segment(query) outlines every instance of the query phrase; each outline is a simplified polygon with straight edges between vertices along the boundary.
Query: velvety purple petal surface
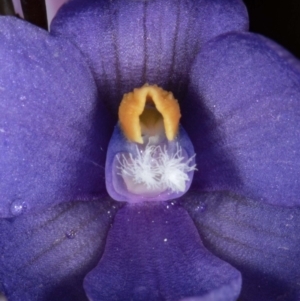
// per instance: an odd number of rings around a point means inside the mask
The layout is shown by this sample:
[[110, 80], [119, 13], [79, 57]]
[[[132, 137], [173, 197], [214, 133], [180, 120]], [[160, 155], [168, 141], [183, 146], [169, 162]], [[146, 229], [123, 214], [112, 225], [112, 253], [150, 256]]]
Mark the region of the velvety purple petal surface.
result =
[[106, 149], [111, 133], [109, 117], [98, 97], [94, 81], [88, 68], [85, 64], [79, 51], [70, 43], [59, 38], [52, 37], [46, 32], [16, 18], [8, 17], [1, 17], [0, 22], [0, 150], [0, 217], [14, 216], [33, 209], [38, 209], [55, 203], [77, 199], [91, 199], [98, 196], [105, 191], [104, 176], [104, 169]]
[[[204, 248], [194, 223], [184, 209], [169, 202], [147, 203], [136, 205], [128, 204], [118, 211], [111, 229], [108, 235], [104, 253], [98, 266], [87, 275], [84, 282], [84, 287], [88, 296], [91, 301], [109, 300], [156, 301], [162, 300], [166, 301], [206, 295], [221, 290], [223, 297], [215, 300], [236, 300], [239, 294], [241, 283], [240, 273], [225, 262], [217, 258]], [[203, 300], [214, 300], [210, 298]]]
[[83, 287], [83, 278], [98, 262], [103, 251], [106, 237], [116, 211], [120, 207], [120, 203], [113, 202], [107, 198], [100, 201], [88, 202], [72, 202], [58, 205], [43, 212], [27, 214], [16, 218], [0, 220], [0, 231], [1, 235], [0, 244], [0, 291], [4, 292], [10, 301], [87, 301]]
[[142, 1], [120, 0], [115, 1], [103, 0], [73, 0], [63, 6], [53, 21], [51, 27], [51, 34], [67, 37], [71, 41], [83, 52], [94, 75], [101, 95], [111, 109], [116, 113], [123, 94], [146, 83], [159, 85], [173, 92], [177, 98], [181, 98], [187, 88], [188, 74], [191, 64], [202, 45], [208, 40], [224, 32], [248, 30], [248, 18], [246, 9], [241, 0], [179, 0], [150, 0]]
[[[182, 107], [183, 117], [183, 124], [190, 136], [195, 148], [198, 171], [194, 179], [195, 188], [206, 190], [220, 190], [225, 189], [232, 190], [251, 198], [275, 204], [293, 205], [300, 204], [300, 184], [299, 180], [300, 174], [300, 76], [299, 67], [294, 58], [272, 42], [263, 37], [252, 34], [241, 33], [221, 36], [210, 42], [203, 48], [194, 65], [191, 74], [191, 83], [188, 96]], [[191, 112], [196, 117], [191, 119]]]
[[182, 200], [182, 204], [187, 210], [195, 222], [205, 246], [215, 255], [230, 263], [242, 273], [243, 282], [240, 300], [245, 301], [258, 301], [275, 300], [294, 301], [300, 299], [300, 211], [300, 207], [291, 208], [271, 205], [241, 197], [229, 192], [217, 192], [215, 193], [188, 193]]

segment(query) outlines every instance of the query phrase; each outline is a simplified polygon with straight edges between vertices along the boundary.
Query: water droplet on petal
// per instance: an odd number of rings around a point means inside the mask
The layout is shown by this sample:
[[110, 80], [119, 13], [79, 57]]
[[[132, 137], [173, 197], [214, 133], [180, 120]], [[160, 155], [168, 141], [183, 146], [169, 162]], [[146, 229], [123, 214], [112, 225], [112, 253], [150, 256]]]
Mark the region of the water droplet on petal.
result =
[[18, 216], [22, 214], [26, 211], [27, 207], [27, 206], [26, 202], [25, 202], [21, 200], [16, 200], [12, 202], [10, 209], [11, 214], [15, 216]]
[[206, 209], [206, 205], [205, 204], [201, 204], [195, 208], [195, 211], [200, 212], [204, 212]]
[[65, 233], [66, 237], [70, 239], [74, 239], [76, 235], [76, 231], [75, 230], [71, 230]]

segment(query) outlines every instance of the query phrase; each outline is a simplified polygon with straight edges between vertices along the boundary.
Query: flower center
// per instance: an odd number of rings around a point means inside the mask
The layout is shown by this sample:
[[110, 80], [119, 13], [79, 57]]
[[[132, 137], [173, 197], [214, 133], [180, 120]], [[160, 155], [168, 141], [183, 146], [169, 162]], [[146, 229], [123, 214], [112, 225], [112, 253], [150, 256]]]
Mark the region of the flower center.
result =
[[132, 202], [149, 201], [159, 201], [177, 198], [186, 192], [190, 186], [195, 168], [195, 156], [192, 144], [184, 130], [179, 124], [180, 114], [179, 104], [172, 94], [156, 86], [145, 85], [123, 96], [119, 109], [119, 123], [116, 127], [108, 149], [106, 165], [106, 185], [109, 193], [115, 200]]

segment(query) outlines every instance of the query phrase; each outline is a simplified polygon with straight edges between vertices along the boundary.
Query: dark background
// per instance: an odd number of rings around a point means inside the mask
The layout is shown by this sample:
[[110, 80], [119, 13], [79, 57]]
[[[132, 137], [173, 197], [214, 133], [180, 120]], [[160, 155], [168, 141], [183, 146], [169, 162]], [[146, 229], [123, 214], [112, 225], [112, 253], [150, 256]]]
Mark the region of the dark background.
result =
[[247, 7], [250, 19], [250, 31], [262, 34], [270, 38], [283, 46], [300, 59], [300, 0], [283, 0], [279, 1], [273, 0], [243, 0]]

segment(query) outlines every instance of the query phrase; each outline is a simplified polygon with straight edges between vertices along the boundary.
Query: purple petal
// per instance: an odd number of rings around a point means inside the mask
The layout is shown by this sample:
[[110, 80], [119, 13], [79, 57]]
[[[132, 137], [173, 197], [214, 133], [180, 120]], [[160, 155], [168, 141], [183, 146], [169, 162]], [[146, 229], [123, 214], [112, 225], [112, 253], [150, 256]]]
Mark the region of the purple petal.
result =
[[217, 193], [189, 194], [184, 197], [183, 204], [193, 218], [205, 245], [211, 252], [230, 263], [242, 272], [243, 282], [241, 300], [250, 301], [282, 300], [291, 301], [300, 300], [300, 258], [300, 206], [294, 208], [275, 206], [243, 198], [232, 193]]
[[[284, 50], [265, 38], [252, 34], [229, 34], [218, 38], [207, 44], [199, 55], [192, 70], [190, 90], [189, 96], [183, 107], [183, 123], [193, 142], [197, 156], [197, 164], [199, 172], [195, 174], [195, 187], [205, 190], [221, 190], [226, 189], [235, 191], [245, 196], [275, 204], [281, 204], [288, 205], [299, 204], [300, 182], [300, 151], [300, 117], [299, 113], [300, 105], [300, 75], [298, 63]], [[189, 118], [192, 113], [198, 118]]]
[[105, 191], [104, 175], [105, 151], [109, 140], [110, 132], [109, 117], [98, 99], [95, 85], [91, 75], [84, 63], [80, 54], [72, 44], [58, 38], [53, 38], [46, 32], [15, 18], [0, 18], [0, 57], [5, 58], [1, 61], [0, 76], [0, 167], [0, 217], [18, 215], [27, 210], [38, 209], [55, 203], [77, 199], [90, 199], [98, 196]]
[[87, 300], [82, 286], [83, 278], [98, 262], [104, 246], [107, 233], [119, 204], [104, 199], [96, 202], [83, 202], [62, 204], [38, 214], [29, 214], [12, 219], [0, 219], [0, 231], [1, 235], [0, 244], [0, 291], [4, 291], [9, 301], [48, 301], [52, 300], [59, 301], [80, 301]]
[[203, 246], [194, 224], [185, 210], [170, 203], [151, 203], [140, 205], [126, 205], [116, 215], [113, 226], [109, 233], [104, 253], [98, 266], [87, 275], [84, 283], [84, 287], [90, 300], [149, 300], [177, 300], [189, 297], [205, 295], [214, 291], [221, 290], [226, 294], [222, 300], [234, 300], [238, 297], [241, 281], [239, 272], [207, 251]]
[[238, 0], [199, 0], [195, 1], [189, 0], [176, 1], [172, 0], [137, 1], [125, 0], [110, 1], [106, 0], [74, 0], [62, 7], [52, 24], [51, 33], [66, 37], [77, 45], [86, 57], [89, 65], [96, 79], [99, 90], [108, 105], [116, 112], [123, 93], [128, 92], [146, 83], [159, 85], [165, 89], [174, 93], [177, 98], [181, 98], [187, 87], [187, 77], [191, 64], [202, 45], [208, 40], [225, 32], [246, 30], [248, 26], [248, 19], [246, 9], [243, 3]]

